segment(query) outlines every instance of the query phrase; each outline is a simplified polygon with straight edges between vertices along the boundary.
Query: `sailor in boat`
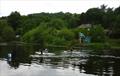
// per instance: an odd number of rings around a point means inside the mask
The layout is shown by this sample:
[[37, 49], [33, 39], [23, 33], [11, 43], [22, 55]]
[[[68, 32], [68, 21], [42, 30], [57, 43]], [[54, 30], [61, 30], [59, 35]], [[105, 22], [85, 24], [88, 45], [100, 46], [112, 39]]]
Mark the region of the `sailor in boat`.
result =
[[47, 48], [43, 51], [46, 53], [48, 53], [48, 49]]
[[41, 49], [38, 50], [40, 51], [35, 53], [42, 55], [43, 55], [47, 53], [48, 53], [48, 49], [47, 48], [43, 50]]

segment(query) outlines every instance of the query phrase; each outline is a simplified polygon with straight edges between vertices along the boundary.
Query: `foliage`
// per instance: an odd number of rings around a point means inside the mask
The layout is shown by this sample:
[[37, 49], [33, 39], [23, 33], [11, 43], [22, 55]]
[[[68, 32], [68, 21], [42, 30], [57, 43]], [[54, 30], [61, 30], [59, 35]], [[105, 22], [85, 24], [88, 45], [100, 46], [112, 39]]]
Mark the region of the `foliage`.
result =
[[66, 40], [70, 41], [74, 39], [74, 32], [73, 34], [72, 30], [66, 28], [62, 28], [64, 29], [60, 30], [58, 37], [59, 35], [60, 37], [65, 39]]
[[[47, 13], [41, 12], [43, 13], [38, 13], [30, 14], [25, 16], [21, 16], [19, 12], [16, 11], [11, 13], [9, 16], [0, 18], [1, 23], [0, 28], [2, 28], [0, 31], [0, 41], [10, 41], [14, 39], [13, 37], [15, 37], [15, 34], [20, 34], [20, 37], [22, 41], [29, 43], [37, 43], [41, 45], [42, 46], [51, 44], [52, 45], [66, 45], [70, 46], [75, 44], [72, 43], [77, 43], [77, 42], [79, 39], [79, 32], [81, 32], [85, 34], [87, 36], [91, 36], [92, 38], [92, 42], [105, 42], [106, 36], [112, 38], [120, 38], [120, 7], [117, 8], [116, 7], [114, 11], [113, 8], [110, 8], [104, 5], [103, 5], [99, 8], [91, 8], [87, 10], [87, 11], [80, 14], [78, 14], [74, 13], [74, 14], [68, 12], [66, 13], [61, 12], [55, 13]], [[82, 23], [82, 25], [87, 24], [91, 24], [92, 26], [88, 32], [88, 29], [86, 28], [79, 28], [79, 27]], [[104, 31], [104, 30], [108, 30], [106, 34]], [[1, 20], [5, 20], [5, 22], [3, 21]], [[4, 25], [6, 26], [3, 26]], [[8, 36], [10, 37], [7, 37]]]
[[104, 28], [100, 25], [94, 25], [94, 26], [91, 30], [92, 42], [104, 42], [105, 41], [105, 37]]
[[120, 38], [120, 32], [119, 34], [120, 30], [120, 27], [119, 29], [120, 20], [119, 22], [120, 18], [120, 7], [114, 9], [116, 10], [113, 10], [113, 8], [109, 8], [109, 6], [107, 9], [107, 6], [103, 5], [102, 4], [100, 8], [91, 8], [87, 10], [87, 12], [81, 14], [80, 19], [80, 24], [91, 24], [96, 25], [101, 24], [104, 28], [109, 30], [107, 36], [111, 37], [112, 38]]
[[[24, 42], [31, 43], [38, 43], [42, 45], [68, 45], [66, 44], [73, 40], [74, 38], [74, 34], [70, 29], [64, 28], [60, 30], [61, 29], [53, 28], [48, 28], [49, 24], [47, 24], [43, 23], [39, 25], [39, 26], [32, 30], [24, 34], [22, 39]], [[54, 24], [53, 25], [54, 27]]]
[[[94, 42], [104, 42], [106, 38], [105, 34], [104, 29], [101, 25], [92, 25], [92, 27], [88, 28], [81, 28], [77, 27], [79, 28], [74, 29], [75, 37], [77, 39], [79, 39], [79, 32], [83, 33], [85, 36], [90, 36], [91, 37], [91, 41]], [[89, 30], [88, 31], [88, 29], [89, 29]]]
[[59, 30], [67, 26], [67, 24], [65, 24], [65, 22], [63, 20], [59, 19], [53, 19], [48, 23], [48, 27], [51, 28], [51, 27], [56, 29]]
[[3, 41], [7, 42], [12, 41], [15, 39], [15, 33], [13, 29], [11, 29], [13, 28], [9, 26], [6, 20], [0, 20], [0, 42], [5, 42]]
[[19, 27], [20, 23], [20, 21], [21, 17], [19, 12], [15, 11], [16, 12], [12, 12], [8, 17], [7, 22], [8, 20], [9, 26], [10, 24], [15, 31], [16, 31], [18, 27], [19, 29], [20, 25]]
[[44, 46], [44, 37], [43, 33], [42, 33], [44, 29], [39, 27], [36, 28], [32, 30], [31, 30], [23, 35], [22, 40], [23, 42], [35, 44], [41, 45], [39, 46], [42, 47]]

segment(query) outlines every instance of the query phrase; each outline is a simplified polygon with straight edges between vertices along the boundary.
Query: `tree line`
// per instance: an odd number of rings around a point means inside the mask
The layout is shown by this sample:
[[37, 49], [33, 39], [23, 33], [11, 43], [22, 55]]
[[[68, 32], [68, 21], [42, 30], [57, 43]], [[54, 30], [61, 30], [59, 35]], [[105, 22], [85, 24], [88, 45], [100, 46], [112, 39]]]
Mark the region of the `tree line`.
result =
[[[40, 43], [41, 45], [41, 46], [50, 44], [57, 45], [66, 45], [70, 46], [71, 45], [79, 42], [78, 39], [79, 41], [78, 33], [81, 32], [85, 33], [87, 36], [86, 31], [86, 29], [83, 29], [79, 28], [80, 25], [85, 24], [91, 24], [92, 26], [90, 29], [89, 34], [92, 38], [92, 42], [105, 42], [106, 37], [109, 38], [119, 39], [120, 37], [120, 7], [114, 8], [107, 7], [106, 5], [101, 5], [101, 7], [99, 8], [91, 8], [86, 11], [86, 12], [79, 14], [74, 13], [74, 14], [68, 12], [66, 13], [61, 12], [55, 13], [47, 13], [41, 12], [43, 13], [37, 13], [26, 15], [20, 15], [20, 13], [16, 11], [11, 13], [9, 16], [0, 18], [0, 42], [9, 42], [17, 40], [17, 41], [21, 41], [29, 43]], [[16, 35], [19, 35], [17, 38]], [[106, 33], [105, 31], [106, 29]]]

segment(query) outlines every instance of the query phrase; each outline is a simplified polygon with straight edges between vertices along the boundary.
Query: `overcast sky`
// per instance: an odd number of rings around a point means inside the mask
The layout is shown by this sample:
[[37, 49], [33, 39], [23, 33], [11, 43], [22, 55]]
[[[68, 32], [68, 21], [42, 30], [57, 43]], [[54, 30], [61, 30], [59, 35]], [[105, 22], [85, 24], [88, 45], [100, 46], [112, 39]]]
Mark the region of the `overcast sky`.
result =
[[13, 11], [17, 11], [21, 13], [19, 14], [25, 15], [33, 13], [48, 12], [52, 13], [56, 12], [60, 12], [60, 11], [64, 12], [79, 13], [87, 11], [87, 9], [94, 7], [98, 7], [103, 4], [108, 5], [108, 7], [115, 7], [113, 8], [120, 6], [120, 0], [0, 0], [0, 16], [7, 16]]

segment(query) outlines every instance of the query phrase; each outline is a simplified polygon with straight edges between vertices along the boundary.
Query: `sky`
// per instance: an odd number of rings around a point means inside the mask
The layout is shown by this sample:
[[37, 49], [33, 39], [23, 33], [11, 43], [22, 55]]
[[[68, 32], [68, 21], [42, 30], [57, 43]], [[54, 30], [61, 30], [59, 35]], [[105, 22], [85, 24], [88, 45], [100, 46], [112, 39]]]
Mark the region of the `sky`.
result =
[[7, 16], [12, 12], [16, 11], [20, 12], [21, 15], [25, 15], [33, 13], [47, 12], [51, 13], [62, 12], [80, 13], [85, 12], [90, 8], [99, 7], [103, 4], [108, 5], [108, 7], [113, 7], [115, 8], [120, 6], [120, 0], [0, 0], [0, 17], [3, 16]]

